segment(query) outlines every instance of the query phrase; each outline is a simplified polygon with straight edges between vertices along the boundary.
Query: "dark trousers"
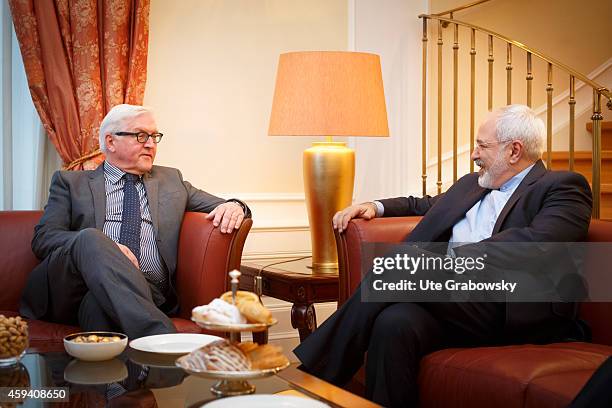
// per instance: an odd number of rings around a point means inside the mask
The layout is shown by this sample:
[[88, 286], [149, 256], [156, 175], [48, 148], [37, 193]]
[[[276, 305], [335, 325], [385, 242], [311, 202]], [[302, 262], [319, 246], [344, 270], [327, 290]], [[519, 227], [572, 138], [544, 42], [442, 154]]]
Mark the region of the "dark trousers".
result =
[[367, 351], [366, 372], [366, 397], [384, 406], [395, 407], [415, 406], [418, 402], [418, 389], [417, 378], [420, 359], [427, 354], [441, 348], [498, 344], [505, 319], [505, 305], [501, 303], [406, 303], [361, 302], [361, 290], [357, 290], [339, 310], [327, 320], [299, 346], [294, 350], [307, 372], [339, 386], [347, 383], [363, 364]]
[[612, 382], [612, 357], [609, 357], [593, 374], [583, 388], [575, 398], [569, 408], [607, 408], [612, 407], [612, 390], [611, 386]]
[[44, 319], [65, 323], [78, 323], [83, 330], [91, 331], [100, 330], [120, 331], [128, 335], [131, 339], [154, 334], [172, 333], [176, 331], [170, 319], [157, 306], [163, 302], [163, 296], [128, 259], [119, 249], [117, 245], [100, 230], [89, 228], [79, 232], [74, 240], [66, 247], [55, 250], [46, 261], [48, 265], [48, 309]]

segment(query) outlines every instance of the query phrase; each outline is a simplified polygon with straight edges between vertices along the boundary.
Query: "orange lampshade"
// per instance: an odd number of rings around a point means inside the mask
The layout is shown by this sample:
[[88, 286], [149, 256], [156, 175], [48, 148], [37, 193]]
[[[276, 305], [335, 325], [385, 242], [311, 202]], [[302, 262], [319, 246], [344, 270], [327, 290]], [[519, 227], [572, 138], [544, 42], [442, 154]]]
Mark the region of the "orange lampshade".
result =
[[355, 52], [308, 51], [280, 54], [276, 83], [268, 135], [297, 136], [380, 136], [385, 137], [389, 135], [381, 69], [379, 56], [374, 54]]

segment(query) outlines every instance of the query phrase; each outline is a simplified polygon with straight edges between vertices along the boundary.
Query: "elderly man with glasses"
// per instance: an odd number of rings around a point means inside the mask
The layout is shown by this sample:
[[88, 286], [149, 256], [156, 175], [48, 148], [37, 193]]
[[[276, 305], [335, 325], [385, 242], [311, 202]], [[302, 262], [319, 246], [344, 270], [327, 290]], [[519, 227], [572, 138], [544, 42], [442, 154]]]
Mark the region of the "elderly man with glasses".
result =
[[[444, 193], [433, 197], [400, 197], [355, 205], [338, 212], [333, 219], [334, 228], [342, 233], [352, 218], [424, 216], [404, 241], [412, 247], [419, 243], [436, 243], [448, 256], [483, 255], [481, 248], [500, 249], [499, 243], [515, 243], [500, 246], [502, 250], [488, 252], [487, 264], [499, 264], [510, 271], [528, 269], [542, 261], [552, 272], [571, 266], [566, 256], [546, 256], [534, 261], [531, 255], [540, 253], [535, 242], [576, 242], [586, 239], [591, 215], [592, 197], [588, 182], [582, 175], [572, 172], [547, 170], [541, 159], [544, 142], [544, 124], [531, 109], [523, 105], [509, 105], [489, 114], [480, 127], [471, 159], [480, 167], [479, 172], [465, 175]], [[420, 360], [425, 355], [441, 348], [551, 341], [584, 335], [575, 319], [577, 310], [572, 303], [542, 302], [471, 302], [441, 301], [431, 292], [425, 292], [427, 302], [362, 301], [362, 292], [358, 290], [330, 318], [294, 350], [305, 370], [330, 382], [341, 385], [349, 381], [362, 364], [366, 353], [366, 396], [387, 408], [418, 406], [418, 376]], [[425, 277], [449, 277], [434, 271], [421, 270]], [[479, 275], [476, 271], [472, 276], [484, 278], [495, 269], [489, 268]], [[528, 294], [537, 287], [535, 283], [524, 288]]]
[[21, 313], [26, 317], [79, 325], [84, 330], [122, 331], [132, 339], [147, 335], [176, 332], [168, 315], [177, 312], [178, 304], [173, 281], [176, 271], [178, 238], [184, 211], [206, 212], [223, 234], [239, 228], [243, 218], [251, 216], [248, 207], [237, 199], [224, 200], [193, 187], [177, 169], [153, 165], [158, 143], [162, 140], [152, 112], [146, 107], [123, 104], [112, 108], [101, 123], [99, 134], [101, 151], [105, 153], [105, 162], [93, 171], [56, 171], [51, 183], [49, 199], [42, 218], [35, 228], [32, 249], [41, 262], [31, 273], [22, 298]]

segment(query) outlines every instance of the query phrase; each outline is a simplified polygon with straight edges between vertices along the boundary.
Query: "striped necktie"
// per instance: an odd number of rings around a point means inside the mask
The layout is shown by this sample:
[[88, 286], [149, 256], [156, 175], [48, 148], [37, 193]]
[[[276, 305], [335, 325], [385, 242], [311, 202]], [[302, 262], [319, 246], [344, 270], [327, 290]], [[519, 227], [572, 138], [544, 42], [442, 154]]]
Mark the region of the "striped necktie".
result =
[[135, 184], [138, 179], [137, 175], [126, 173], [124, 177], [125, 178], [123, 204], [122, 219], [119, 242], [128, 247], [140, 262], [140, 247], [141, 225], [141, 216], [139, 195]]

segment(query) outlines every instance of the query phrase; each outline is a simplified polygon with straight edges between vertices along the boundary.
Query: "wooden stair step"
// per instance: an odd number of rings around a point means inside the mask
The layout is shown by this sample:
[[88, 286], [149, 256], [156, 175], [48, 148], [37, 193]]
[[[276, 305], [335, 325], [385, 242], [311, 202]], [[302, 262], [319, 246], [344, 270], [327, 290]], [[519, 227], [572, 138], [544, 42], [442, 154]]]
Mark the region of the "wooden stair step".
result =
[[612, 183], [602, 183], [601, 186], [600, 219], [612, 220]]
[[[601, 123], [602, 127], [602, 138], [601, 136], [602, 149], [612, 149], [612, 121], [605, 121]], [[588, 132], [592, 133], [593, 126], [592, 122], [586, 122], [586, 128]]]
[[604, 194], [612, 194], [612, 183], [602, 183], [601, 186], [601, 193]]
[[[604, 121], [601, 123], [602, 127], [602, 133], [606, 131], [608, 132], [612, 132], [612, 121]], [[592, 132], [593, 125], [592, 121], [590, 121], [586, 123], [586, 129], [590, 132]]]
[[[612, 183], [602, 183], [601, 186], [601, 194], [604, 195], [612, 195]], [[589, 184], [592, 190], [592, 184], [589, 180]]]
[[[592, 157], [590, 151], [576, 151], [575, 154], [574, 167], [574, 171], [584, 175], [590, 182], [592, 178]], [[612, 151], [608, 150], [609, 151], [602, 151], [601, 180], [602, 183], [612, 183]], [[565, 151], [552, 151], [552, 170], [569, 170], [569, 152]], [[546, 152], [543, 156], [543, 159], [546, 163]]]
[[[592, 160], [592, 151], [574, 151], [574, 160]], [[553, 161], [558, 160], [564, 160], [569, 161], [569, 151], [552, 151], [551, 154]], [[606, 150], [602, 149], [601, 154], [602, 161], [605, 160], [612, 160], [612, 149]], [[547, 152], [543, 152], [543, 161], [548, 157]]]

